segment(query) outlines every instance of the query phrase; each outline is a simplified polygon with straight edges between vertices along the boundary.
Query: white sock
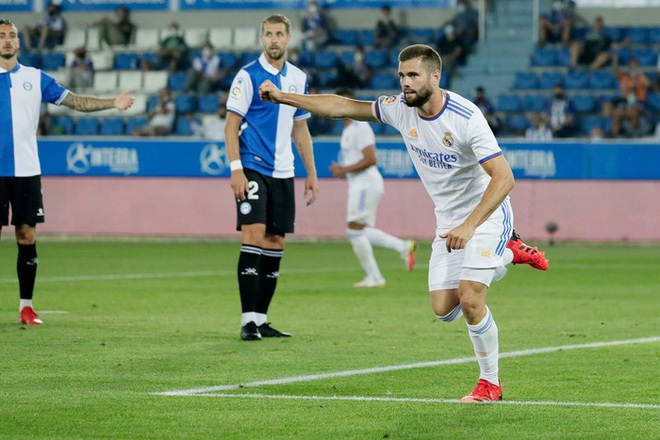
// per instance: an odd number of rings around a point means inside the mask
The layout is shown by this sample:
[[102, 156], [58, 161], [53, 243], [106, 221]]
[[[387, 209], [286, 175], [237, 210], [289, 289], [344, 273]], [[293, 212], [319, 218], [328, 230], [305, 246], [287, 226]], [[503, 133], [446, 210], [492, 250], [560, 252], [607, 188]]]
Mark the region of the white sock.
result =
[[505, 267], [506, 266], [512, 263], [514, 257], [513, 253], [510, 248], [505, 248], [505, 249], [502, 256], [502, 263]]
[[351, 230], [347, 230], [347, 235], [352, 245], [353, 250], [359, 262], [369, 278], [375, 281], [379, 281], [383, 280], [383, 277], [373, 254], [373, 249], [371, 243], [364, 230]]
[[464, 315], [463, 314], [462, 309], [460, 304], [459, 304], [447, 314], [442, 316], [436, 315], [437, 318], [445, 322], [451, 322], [459, 318]]
[[490, 311], [487, 306], [487, 311], [486, 315], [481, 322], [475, 325], [467, 324], [469, 336], [473, 344], [480, 370], [480, 379], [483, 379], [495, 385], [499, 385], [498, 372], [499, 349], [498, 340], [498, 329], [496, 324]]
[[369, 242], [373, 245], [390, 249], [394, 250], [400, 253], [407, 251], [407, 245], [406, 241], [392, 235], [388, 234], [381, 230], [371, 227], [365, 227], [364, 230], [368, 238]]
[[255, 317], [255, 322], [257, 326], [261, 326], [261, 325], [266, 323], [267, 321], [267, 315], [262, 313], [258, 313], [256, 312], [254, 313]]
[[242, 313], [241, 320], [241, 326], [245, 326], [246, 324], [250, 322], [255, 322], [256, 324], [256, 313], [254, 312], [244, 312], [246, 313]]
[[28, 307], [32, 307], [32, 300], [30, 299], [20, 299], [19, 308], [19, 312], [22, 311], [23, 308]]

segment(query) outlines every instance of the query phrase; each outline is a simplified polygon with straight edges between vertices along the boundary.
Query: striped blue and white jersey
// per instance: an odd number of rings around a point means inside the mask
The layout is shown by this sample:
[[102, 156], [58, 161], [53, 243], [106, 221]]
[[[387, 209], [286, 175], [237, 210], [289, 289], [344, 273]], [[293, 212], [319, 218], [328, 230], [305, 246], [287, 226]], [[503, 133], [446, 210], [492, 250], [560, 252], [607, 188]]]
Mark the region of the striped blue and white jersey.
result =
[[373, 114], [381, 122], [395, 127], [401, 134], [413, 163], [427, 191], [434, 203], [438, 230], [445, 231], [460, 225], [474, 209], [482, 198], [490, 178], [480, 164], [502, 154], [497, 141], [482, 113], [476, 105], [456, 93], [446, 91], [446, 102], [440, 113], [433, 117], [426, 118], [419, 115], [417, 108], [406, 105], [403, 94], [378, 98], [372, 105]]
[[297, 93], [307, 93], [307, 78], [305, 72], [286, 61], [282, 72], [270, 65], [263, 53], [257, 60], [248, 64], [239, 71], [233, 81], [227, 101], [227, 110], [241, 115], [243, 119], [239, 133], [240, 153], [243, 166], [275, 178], [288, 178], [294, 176], [294, 158], [292, 146], [292, 131], [294, 121], [304, 120], [312, 116], [309, 112], [297, 109], [291, 106], [263, 101], [259, 98], [258, 88], [267, 78], [281, 90]]
[[41, 103], [48, 103], [59, 105], [69, 92], [51, 77], [38, 69], [17, 63], [14, 69], [7, 71], [0, 67], [0, 176], [10, 176], [23, 177], [41, 175], [41, 169], [38, 155], [37, 140], [36, 134], [40, 115]]

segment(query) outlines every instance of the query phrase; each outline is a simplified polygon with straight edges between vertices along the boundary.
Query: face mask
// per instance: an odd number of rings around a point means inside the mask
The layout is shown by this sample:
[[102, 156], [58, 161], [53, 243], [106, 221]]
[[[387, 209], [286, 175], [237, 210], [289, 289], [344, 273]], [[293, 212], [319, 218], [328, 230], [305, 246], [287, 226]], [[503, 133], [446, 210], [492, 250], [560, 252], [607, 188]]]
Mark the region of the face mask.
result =
[[451, 25], [447, 25], [444, 29], [445, 34], [449, 34], [449, 35], [454, 33], [454, 27]]
[[554, 2], [552, 5], [552, 9], [555, 11], [559, 11], [563, 10], [564, 6], [562, 2]]
[[312, 15], [316, 15], [318, 12], [318, 8], [315, 6], [310, 6], [308, 9], [309, 13]]
[[211, 57], [212, 53], [211, 49], [207, 48], [204, 48], [202, 51], [202, 53], [203, 57], [207, 59]]
[[466, 7], [463, 3], [457, 5], [457, 9], [458, 13], [462, 13], [465, 12], [466, 8]]
[[361, 63], [363, 61], [364, 57], [361, 53], [358, 53], [354, 54], [354, 61], [357, 63]]

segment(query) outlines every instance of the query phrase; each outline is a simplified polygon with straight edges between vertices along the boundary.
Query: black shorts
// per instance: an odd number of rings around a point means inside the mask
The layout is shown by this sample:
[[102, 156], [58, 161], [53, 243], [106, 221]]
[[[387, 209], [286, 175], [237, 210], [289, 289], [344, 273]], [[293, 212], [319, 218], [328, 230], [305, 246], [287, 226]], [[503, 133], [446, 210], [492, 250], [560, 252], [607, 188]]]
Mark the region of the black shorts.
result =
[[237, 202], [237, 230], [241, 230], [241, 225], [258, 224], [266, 224], [266, 233], [285, 236], [283, 235], [294, 232], [295, 210], [294, 177], [282, 179], [269, 177], [250, 169], [243, 169], [248, 181], [248, 192], [245, 200]]
[[12, 217], [11, 224], [16, 226], [23, 225], [27, 225], [34, 226], [38, 223], [43, 223], [45, 219], [44, 212], [40, 175], [27, 177], [0, 177], [0, 215], [1, 225], [9, 225], [9, 211], [11, 206]]

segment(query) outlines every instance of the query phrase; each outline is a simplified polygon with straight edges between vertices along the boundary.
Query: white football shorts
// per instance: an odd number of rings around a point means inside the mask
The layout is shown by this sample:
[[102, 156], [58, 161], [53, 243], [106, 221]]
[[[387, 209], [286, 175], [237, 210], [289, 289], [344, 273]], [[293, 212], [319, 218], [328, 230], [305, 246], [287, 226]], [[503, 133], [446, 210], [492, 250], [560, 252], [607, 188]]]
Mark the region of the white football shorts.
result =
[[372, 227], [375, 225], [378, 206], [382, 197], [384, 192], [382, 186], [376, 185], [372, 186], [356, 185], [349, 185], [347, 204], [347, 222], [354, 222]]
[[436, 230], [436, 237], [432, 245], [432, 253], [429, 265], [428, 282], [430, 291], [452, 289], [458, 288], [459, 281], [464, 280], [479, 282], [489, 287], [491, 282], [500, 280], [506, 274], [507, 270], [502, 261], [502, 255], [511, 236], [513, 227], [513, 214], [508, 200], [490, 216], [488, 220], [478, 227], [473, 237], [469, 240], [465, 249], [453, 250], [450, 254], [446, 248], [446, 240], [439, 237], [441, 230]]

